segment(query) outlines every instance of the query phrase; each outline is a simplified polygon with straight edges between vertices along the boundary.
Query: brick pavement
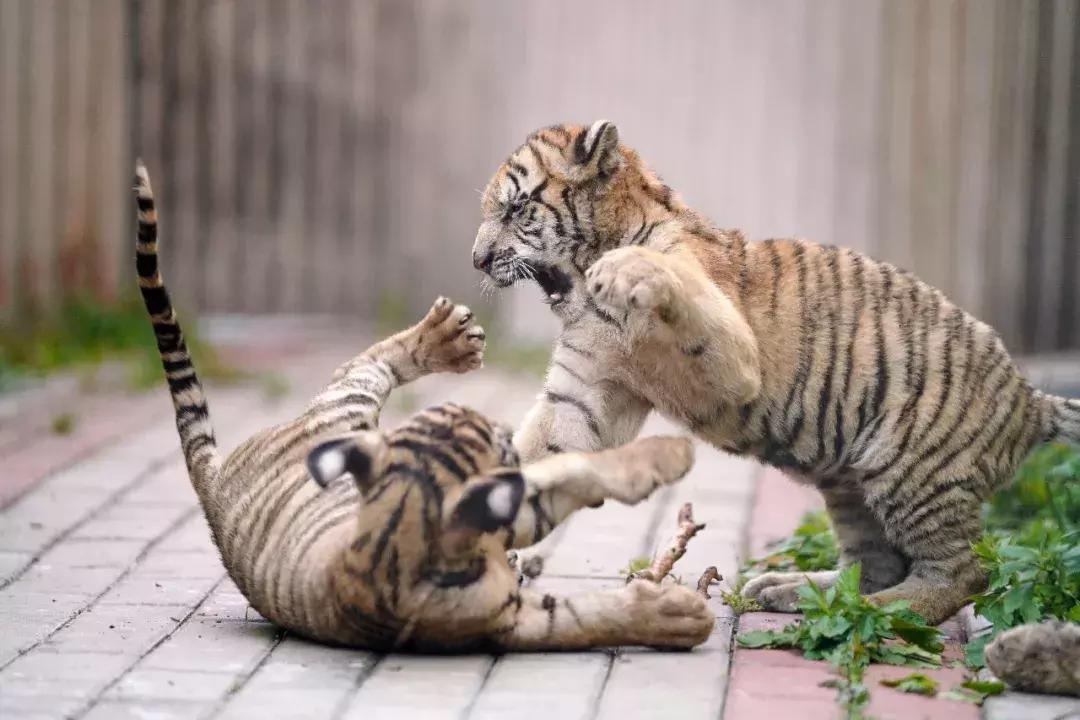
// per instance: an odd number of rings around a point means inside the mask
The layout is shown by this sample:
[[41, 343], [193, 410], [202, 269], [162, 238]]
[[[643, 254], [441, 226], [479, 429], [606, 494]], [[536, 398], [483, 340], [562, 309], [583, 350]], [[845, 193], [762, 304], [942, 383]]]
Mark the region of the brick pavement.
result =
[[[782, 651], [731, 651], [737, 620], [714, 599], [718, 626], [707, 644], [691, 653], [663, 653], [634, 648], [582, 653], [437, 657], [388, 655], [325, 647], [284, 635], [252, 611], [222, 570], [180, 459], [169, 403], [163, 389], [148, 396], [124, 399], [114, 406], [95, 400], [65, 443], [3, 423], [0, 464], [18, 454], [21, 477], [0, 481], [0, 487], [19, 486], [0, 515], [0, 717], [113, 719], [244, 718], [677, 718], [836, 717], [831, 691], [816, 687], [829, 670]], [[578, 515], [534, 550], [546, 556], [545, 573], [534, 582], [544, 590], [562, 593], [621, 584], [620, 570], [634, 556], [650, 554], [670, 533], [678, 505], [692, 499], [697, 520], [708, 523], [677, 567], [690, 583], [710, 563], [732, 578], [744, 544], [758, 549], [771, 536], [786, 534], [814, 495], [770, 474], [758, 485], [759, 467], [699, 446], [697, 466], [686, 480], [633, 509], [613, 503]], [[209, 400], [223, 446], [228, 447], [256, 429], [295, 412], [349, 352], [339, 344], [288, 357], [289, 396], [272, 403], [256, 388], [213, 389]], [[521, 420], [539, 381], [487, 370], [465, 377], [429, 377], [392, 399], [383, 421], [387, 427], [412, 408], [454, 398], [513, 424]], [[976, 709], [945, 701], [914, 698], [875, 686], [873, 712], [880, 717], [977, 717]], [[996, 702], [988, 718], [1051, 717], [1048, 703], [1013, 694]], [[743, 628], [789, 619], [760, 614], [741, 618]], [[668, 432], [674, 429], [654, 419], [645, 432]], [[1057, 709], [1074, 707], [1071, 701], [1055, 701]], [[874, 668], [873, 677], [896, 671]]]
[[[73, 435], [64, 442], [28, 433], [0, 459], [18, 454], [21, 479], [0, 521], [0, 717], [25, 718], [394, 718], [669, 717], [718, 718], [724, 699], [733, 619], [717, 604], [720, 621], [712, 639], [695, 653], [659, 653], [635, 648], [609, 652], [490, 656], [416, 657], [327, 648], [286, 636], [257, 615], [225, 577], [183, 468], [167, 397], [163, 391], [119, 402], [122, 419], [110, 428], [100, 400], [87, 404]], [[670, 534], [678, 505], [692, 497], [698, 520], [710, 523], [678, 566], [693, 580], [708, 563], [733, 574], [752, 494], [755, 466], [700, 448], [698, 465], [686, 481], [633, 508], [613, 504], [580, 514], [536, 549], [547, 561], [536, 586], [559, 593], [620, 584], [620, 570], [635, 556], [648, 554]], [[222, 445], [229, 447], [257, 428], [296, 412], [347, 351], [326, 350], [290, 360], [290, 396], [272, 404], [255, 388], [211, 389], [211, 408]], [[540, 383], [534, 378], [514, 378], [490, 369], [467, 377], [429, 377], [392, 400], [383, 420], [388, 427], [411, 408], [450, 399], [468, 403], [512, 424], [520, 421]], [[651, 421], [647, 433], [673, 431], [660, 421]]]

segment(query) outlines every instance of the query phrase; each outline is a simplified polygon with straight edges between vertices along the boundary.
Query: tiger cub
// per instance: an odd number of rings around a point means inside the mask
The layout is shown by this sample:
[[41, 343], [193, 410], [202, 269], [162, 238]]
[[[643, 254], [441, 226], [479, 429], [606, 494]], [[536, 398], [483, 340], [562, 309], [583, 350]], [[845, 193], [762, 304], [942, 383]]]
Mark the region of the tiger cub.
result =
[[176, 413], [176, 421], [189, 473], [228, 573], [256, 611], [280, 626], [323, 642], [375, 649], [458, 650], [471, 647], [520, 650], [562, 650], [595, 646], [642, 645], [689, 648], [706, 640], [715, 622], [703, 599], [687, 587], [636, 581], [618, 589], [560, 598], [520, 588], [505, 551], [536, 543], [576, 509], [612, 499], [633, 504], [682, 477], [692, 465], [692, 446], [687, 438], [647, 438], [614, 450], [560, 455], [521, 467], [510, 431], [472, 410], [449, 403], [419, 412], [399, 428], [385, 433], [377, 429], [378, 415], [392, 389], [433, 371], [465, 372], [480, 367], [486, 337], [468, 309], [440, 297], [419, 324], [377, 344], [338, 368], [330, 383], [298, 418], [256, 434], [222, 460], [211, 428], [206, 400], [158, 269], [156, 212], [147, 173], [141, 164], [136, 167], [138, 283], [152, 322]]
[[[903, 599], [934, 624], [945, 620], [985, 586], [986, 579], [969, 545], [979, 535], [981, 501], [1008, 481], [1031, 446], [1048, 440], [1080, 442], [1080, 403], [1035, 391], [1018, 373], [997, 333], [908, 272], [850, 250], [790, 239], [749, 242], [737, 230], [720, 230], [689, 207], [647, 167], [633, 149], [620, 143], [616, 126], [602, 120], [588, 127], [564, 125], [537, 130], [500, 166], [482, 194], [483, 218], [473, 248], [473, 264], [500, 286], [534, 278], [563, 327], [553, 350], [544, 392], [514, 439], [525, 462], [553, 453], [615, 447], [634, 437], [653, 408], [688, 426], [699, 437], [728, 452], [756, 457], [820, 489], [839, 538], [845, 563], [862, 562], [862, 589], [877, 603]], [[768, 573], [748, 583], [743, 592], [770, 610], [793, 611], [803, 573]], [[836, 572], [812, 574], [820, 585], [834, 583]]]

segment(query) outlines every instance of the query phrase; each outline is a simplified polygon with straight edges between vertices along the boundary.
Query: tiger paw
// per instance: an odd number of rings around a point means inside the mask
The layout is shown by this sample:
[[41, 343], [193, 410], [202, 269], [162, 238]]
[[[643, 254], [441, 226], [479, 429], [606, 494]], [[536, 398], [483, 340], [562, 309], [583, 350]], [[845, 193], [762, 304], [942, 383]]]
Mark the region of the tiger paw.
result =
[[687, 437], [648, 437], [639, 439], [621, 447], [600, 452], [596, 457], [600, 470], [599, 475], [607, 481], [603, 489], [604, 496], [632, 506], [646, 499], [658, 488], [675, 482], [683, 478], [693, 465], [694, 455], [693, 443]]
[[634, 631], [636, 644], [654, 647], [689, 649], [704, 642], [710, 635], [715, 623], [715, 617], [702, 596], [690, 589], [676, 583], [661, 585], [645, 580], [633, 580], [623, 588], [630, 624]]
[[741, 594], [744, 598], [755, 600], [767, 611], [789, 613], [797, 612], [800, 597], [799, 588], [810, 582], [823, 589], [827, 588], [834, 584], [838, 575], [837, 571], [820, 571], [816, 572], [768, 572], [752, 579], [743, 587]]
[[485, 333], [482, 327], [476, 323], [472, 312], [466, 305], [454, 305], [448, 298], [440, 297], [435, 302], [427, 314], [416, 327], [418, 341], [415, 353], [415, 360], [428, 372], [448, 372], [463, 373], [482, 367], [484, 350], [486, 345]]
[[623, 317], [635, 312], [651, 313], [656, 310], [664, 321], [671, 322], [675, 319], [676, 279], [664, 263], [664, 257], [654, 251], [638, 247], [624, 247], [607, 252], [586, 271], [586, 288], [597, 304], [610, 308]]

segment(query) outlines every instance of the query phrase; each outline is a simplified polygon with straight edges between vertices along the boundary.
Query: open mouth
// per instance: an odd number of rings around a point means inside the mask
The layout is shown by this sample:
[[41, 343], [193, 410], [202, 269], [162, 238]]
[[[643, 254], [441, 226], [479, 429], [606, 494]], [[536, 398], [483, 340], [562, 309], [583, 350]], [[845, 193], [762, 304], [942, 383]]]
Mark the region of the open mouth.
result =
[[496, 285], [503, 288], [508, 287], [520, 280], [534, 280], [542, 290], [545, 296], [545, 301], [552, 305], [560, 303], [567, 297], [573, 286], [572, 279], [567, 273], [556, 266], [549, 265], [532, 260], [519, 259], [505, 272], [494, 272], [488, 273]]
[[533, 271], [533, 278], [541, 288], [550, 304], [558, 304], [566, 298], [572, 288], [572, 281], [569, 275], [558, 267], [545, 265], [538, 265], [534, 263], [532, 267]]

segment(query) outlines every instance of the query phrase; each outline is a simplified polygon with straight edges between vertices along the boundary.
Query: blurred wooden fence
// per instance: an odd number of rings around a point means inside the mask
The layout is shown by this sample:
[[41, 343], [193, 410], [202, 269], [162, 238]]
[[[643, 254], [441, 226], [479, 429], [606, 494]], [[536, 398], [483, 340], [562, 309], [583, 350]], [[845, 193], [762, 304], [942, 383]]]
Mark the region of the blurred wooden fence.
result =
[[[1013, 349], [1080, 348], [1080, 3], [1075, 0], [835, 0], [525, 1], [462, 0], [0, 0], [0, 300], [3, 318], [52, 302], [69, 287], [111, 295], [130, 283], [128, 175], [136, 151], [146, 159], [160, 195], [168, 277], [181, 304], [208, 311], [372, 313], [379, 302], [398, 297], [418, 307], [440, 292], [470, 299], [478, 293], [468, 254], [478, 217], [477, 193], [502, 158], [534, 127], [558, 121], [608, 118], [690, 202], [723, 226], [741, 226], [754, 237], [796, 235], [859, 248], [912, 269], [1002, 330]], [[519, 329], [544, 317], [533, 291], [500, 302]]]

